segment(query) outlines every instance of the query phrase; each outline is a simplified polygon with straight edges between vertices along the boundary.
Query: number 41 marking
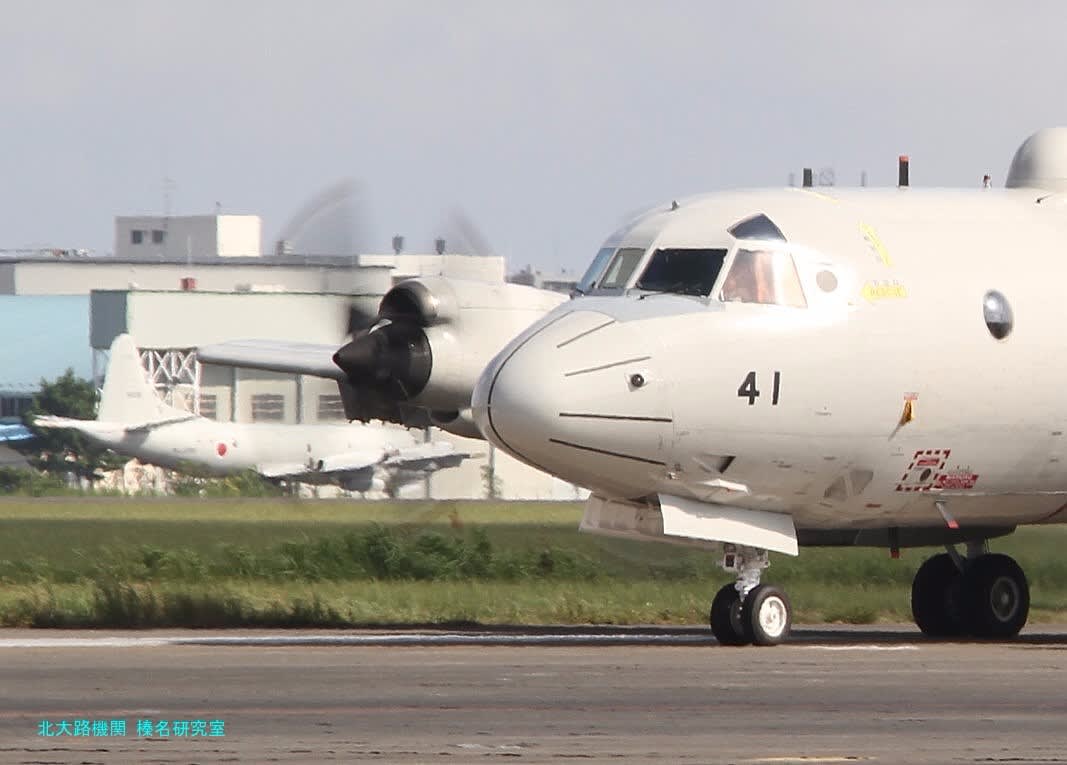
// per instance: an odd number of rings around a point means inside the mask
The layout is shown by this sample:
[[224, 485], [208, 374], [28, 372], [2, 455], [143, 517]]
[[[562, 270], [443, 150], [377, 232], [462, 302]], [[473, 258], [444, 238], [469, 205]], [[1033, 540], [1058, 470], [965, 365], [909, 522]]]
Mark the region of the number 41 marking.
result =
[[[755, 401], [761, 394], [757, 386], [755, 371], [750, 371], [744, 379], [737, 393], [739, 397], [748, 398], [748, 405], [755, 405]], [[772, 398], [771, 404], [776, 406], [779, 402], [781, 375], [780, 371], [774, 371], [773, 376]]]

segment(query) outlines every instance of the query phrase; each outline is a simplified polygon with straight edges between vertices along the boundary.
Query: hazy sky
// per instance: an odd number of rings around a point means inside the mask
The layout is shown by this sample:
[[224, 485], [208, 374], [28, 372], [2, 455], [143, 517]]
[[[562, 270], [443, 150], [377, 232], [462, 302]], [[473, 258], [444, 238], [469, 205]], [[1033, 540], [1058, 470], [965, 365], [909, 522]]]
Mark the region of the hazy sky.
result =
[[510, 2], [197, 1], [65, 2], [7, 0], [0, 37], [3, 148], [0, 155], [0, 247], [55, 246], [113, 249], [113, 215], [163, 212], [165, 177], [173, 180], [172, 213], [247, 212], [263, 216], [265, 249], [302, 205], [328, 185], [346, 177], [361, 182], [359, 241], [373, 251], [387, 251], [392, 234], [405, 233], [411, 249], [428, 249], [451, 209], [460, 206], [510, 264], [581, 270], [602, 240], [628, 215], [652, 204], [693, 193], [737, 186], [782, 185], [803, 166], [834, 167], [838, 183], [855, 185], [866, 168], [872, 185], [894, 184], [897, 154], [911, 154], [913, 185], [976, 185], [987, 170], [1000, 185], [1017, 144], [1038, 127], [1067, 123], [1067, 3], [921, 2]]

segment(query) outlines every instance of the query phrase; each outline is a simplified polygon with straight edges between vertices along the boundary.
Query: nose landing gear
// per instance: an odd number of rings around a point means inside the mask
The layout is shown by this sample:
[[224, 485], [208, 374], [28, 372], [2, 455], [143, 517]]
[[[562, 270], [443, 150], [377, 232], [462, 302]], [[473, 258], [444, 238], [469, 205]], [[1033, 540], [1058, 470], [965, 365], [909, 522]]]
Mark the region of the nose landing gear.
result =
[[1015, 637], [1026, 623], [1030, 602], [1029, 586], [1024, 573], [1017, 563], [1008, 555], [987, 553], [984, 544], [968, 545], [967, 557], [961, 556], [953, 546], [946, 546], [947, 552], [936, 555], [926, 560], [915, 575], [912, 590], [912, 612], [917, 625], [923, 633], [931, 637], [947, 638], [969, 636], [985, 639], [1001, 639]]
[[791, 626], [791, 604], [783, 591], [775, 586], [759, 584], [762, 570], [770, 565], [766, 550], [729, 546], [725, 548], [722, 567], [737, 574], [737, 581], [723, 586], [716, 595], [710, 608], [710, 627], [721, 645], [776, 645], [787, 639]]

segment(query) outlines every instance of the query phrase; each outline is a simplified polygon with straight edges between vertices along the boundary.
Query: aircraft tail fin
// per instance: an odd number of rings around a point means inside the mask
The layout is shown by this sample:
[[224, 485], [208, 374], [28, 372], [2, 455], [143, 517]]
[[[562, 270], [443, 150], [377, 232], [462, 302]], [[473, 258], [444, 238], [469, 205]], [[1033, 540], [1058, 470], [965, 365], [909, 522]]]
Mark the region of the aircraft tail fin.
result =
[[140, 355], [132, 337], [123, 333], [114, 339], [110, 351], [110, 356], [97, 417], [99, 421], [126, 425], [137, 424], [142, 425], [190, 417], [189, 413], [170, 406], [160, 399], [155, 389], [148, 380], [140, 360]]

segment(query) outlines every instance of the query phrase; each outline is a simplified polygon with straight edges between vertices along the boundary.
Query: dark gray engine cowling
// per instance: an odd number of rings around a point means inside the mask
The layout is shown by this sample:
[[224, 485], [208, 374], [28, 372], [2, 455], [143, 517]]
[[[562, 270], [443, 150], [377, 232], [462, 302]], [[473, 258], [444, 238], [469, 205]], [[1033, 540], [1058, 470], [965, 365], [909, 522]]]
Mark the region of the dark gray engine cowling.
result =
[[457, 434], [468, 436], [478, 433], [461, 414], [470, 408], [470, 399], [476, 380], [489, 361], [509, 340], [568, 297], [564, 295], [515, 284], [479, 282], [438, 277], [425, 277], [402, 282], [389, 291], [381, 301], [377, 318], [369, 328], [359, 332], [334, 355], [334, 361], [344, 372], [347, 380], [339, 385], [349, 419], [381, 419], [415, 426], [430, 423], [429, 411], [438, 413], [435, 423], [447, 430], [454, 421]]

